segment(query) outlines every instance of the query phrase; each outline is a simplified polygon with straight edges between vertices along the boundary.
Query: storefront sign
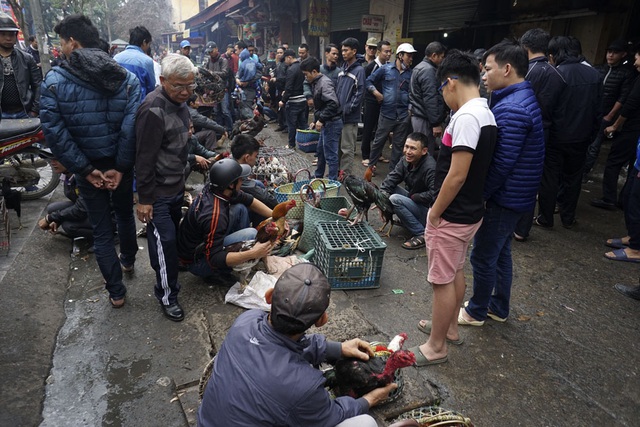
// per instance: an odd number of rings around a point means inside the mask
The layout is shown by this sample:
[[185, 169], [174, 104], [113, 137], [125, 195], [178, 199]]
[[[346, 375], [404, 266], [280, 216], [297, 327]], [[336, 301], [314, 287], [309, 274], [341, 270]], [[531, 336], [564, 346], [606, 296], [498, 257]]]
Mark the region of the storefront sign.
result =
[[384, 32], [384, 15], [363, 15], [361, 22], [361, 31], [365, 32], [382, 33]]
[[313, 36], [324, 37], [329, 35], [329, 27], [330, 15], [329, 0], [309, 0], [309, 8], [308, 13], [309, 21], [308, 32], [309, 36]]

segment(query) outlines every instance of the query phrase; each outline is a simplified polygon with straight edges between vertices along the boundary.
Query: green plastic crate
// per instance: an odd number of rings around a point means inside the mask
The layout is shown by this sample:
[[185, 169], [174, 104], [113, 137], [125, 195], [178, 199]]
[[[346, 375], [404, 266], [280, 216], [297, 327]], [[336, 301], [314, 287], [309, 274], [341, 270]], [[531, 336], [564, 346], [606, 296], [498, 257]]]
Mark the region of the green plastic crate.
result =
[[316, 226], [315, 249], [314, 262], [326, 275], [333, 289], [363, 289], [380, 288], [379, 284], [384, 254], [387, 245], [369, 224], [362, 222], [352, 226], [345, 222], [337, 222], [318, 222]]

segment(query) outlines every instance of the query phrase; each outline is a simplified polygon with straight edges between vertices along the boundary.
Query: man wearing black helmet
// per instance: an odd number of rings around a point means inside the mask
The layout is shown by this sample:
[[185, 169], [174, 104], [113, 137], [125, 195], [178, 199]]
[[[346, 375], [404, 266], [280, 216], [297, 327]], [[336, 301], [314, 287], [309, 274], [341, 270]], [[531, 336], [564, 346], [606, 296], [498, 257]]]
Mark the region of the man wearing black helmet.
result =
[[255, 228], [240, 229], [238, 218], [231, 218], [229, 214], [230, 205], [240, 203], [263, 217], [270, 217], [273, 211], [252, 196], [240, 190], [243, 180], [249, 176], [252, 168], [248, 165], [239, 163], [233, 159], [221, 159], [212, 166], [209, 173], [210, 183], [194, 201], [180, 224], [178, 236], [178, 254], [181, 264], [193, 274], [205, 278], [210, 278], [219, 272], [247, 261], [261, 258], [268, 255], [273, 245], [269, 243], [256, 243], [251, 249], [241, 252], [226, 252], [224, 248], [234, 243], [254, 239], [257, 233]]
[[4, 119], [18, 118], [37, 117], [39, 113], [40, 87], [42, 80], [42, 74], [33, 57], [20, 49], [15, 49], [19, 29], [11, 17], [4, 13], [0, 13], [0, 59], [2, 63], [3, 73], [0, 73], [0, 94], [1, 102], [0, 111]]

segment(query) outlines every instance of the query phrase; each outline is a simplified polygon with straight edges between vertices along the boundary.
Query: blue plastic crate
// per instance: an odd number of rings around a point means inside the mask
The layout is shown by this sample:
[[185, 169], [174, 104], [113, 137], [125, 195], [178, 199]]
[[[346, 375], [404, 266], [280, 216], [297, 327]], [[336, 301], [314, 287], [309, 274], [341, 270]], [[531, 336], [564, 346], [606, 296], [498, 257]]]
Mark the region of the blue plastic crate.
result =
[[318, 222], [316, 226], [315, 249], [314, 262], [326, 275], [333, 289], [363, 289], [380, 288], [379, 284], [384, 254], [387, 245], [369, 224], [362, 222], [352, 226], [345, 222], [337, 222]]

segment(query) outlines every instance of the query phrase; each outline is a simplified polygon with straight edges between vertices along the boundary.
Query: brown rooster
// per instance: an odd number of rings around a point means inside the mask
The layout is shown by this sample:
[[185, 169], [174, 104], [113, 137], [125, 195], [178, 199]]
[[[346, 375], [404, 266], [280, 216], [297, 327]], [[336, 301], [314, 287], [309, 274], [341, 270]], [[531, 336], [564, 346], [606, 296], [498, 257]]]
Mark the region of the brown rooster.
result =
[[278, 239], [287, 235], [288, 229], [286, 221], [286, 216], [290, 209], [296, 206], [296, 203], [294, 199], [277, 204], [272, 211], [272, 216], [262, 221], [262, 222], [255, 228], [259, 230], [263, 227], [268, 223], [272, 221], [277, 225], [278, 229]]

